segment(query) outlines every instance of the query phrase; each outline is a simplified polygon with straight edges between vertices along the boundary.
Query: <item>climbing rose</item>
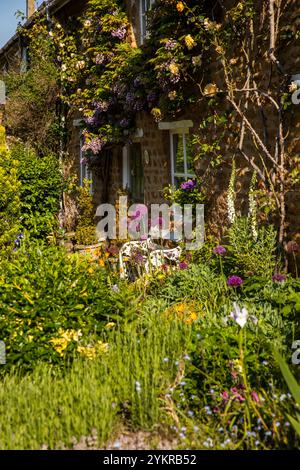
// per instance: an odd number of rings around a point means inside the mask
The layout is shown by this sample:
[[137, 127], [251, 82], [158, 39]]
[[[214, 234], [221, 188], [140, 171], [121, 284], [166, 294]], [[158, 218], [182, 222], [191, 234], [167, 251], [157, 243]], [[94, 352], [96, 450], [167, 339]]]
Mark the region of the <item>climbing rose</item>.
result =
[[184, 6], [183, 1], [182, 3], [181, 1], [177, 3], [176, 7], [179, 13], [180, 11], [180, 13], [184, 10]]

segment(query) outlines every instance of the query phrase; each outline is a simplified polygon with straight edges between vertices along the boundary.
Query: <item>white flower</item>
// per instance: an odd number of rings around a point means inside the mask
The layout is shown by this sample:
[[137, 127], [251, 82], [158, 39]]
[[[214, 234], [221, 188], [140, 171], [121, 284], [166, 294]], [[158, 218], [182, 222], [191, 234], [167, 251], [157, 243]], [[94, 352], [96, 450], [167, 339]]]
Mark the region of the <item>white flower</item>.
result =
[[67, 69], [67, 67], [64, 63], [61, 67], [61, 69], [64, 73]]
[[248, 312], [246, 308], [244, 306], [241, 310], [240, 308], [236, 302], [234, 302], [233, 305], [233, 310], [230, 315], [232, 319], [234, 319], [238, 325], [242, 328], [246, 325], [248, 317]]
[[89, 28], [91, 25], [91, 21], [90, 20], [86, 20], [84, 23], [84, 27]]

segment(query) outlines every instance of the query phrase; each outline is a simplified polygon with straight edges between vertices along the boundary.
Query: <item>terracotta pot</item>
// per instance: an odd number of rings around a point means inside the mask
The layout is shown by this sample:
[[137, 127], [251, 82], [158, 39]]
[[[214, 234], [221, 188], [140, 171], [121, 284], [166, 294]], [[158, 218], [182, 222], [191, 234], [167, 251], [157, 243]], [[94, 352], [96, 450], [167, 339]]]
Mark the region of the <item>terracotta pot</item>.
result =
[[94, 258], [97, 258], [100, 249], [103, 245], [104, 242], [102, 242], [92, 245], [75, 245], [75, 252], [86, 255], [90, 255]]

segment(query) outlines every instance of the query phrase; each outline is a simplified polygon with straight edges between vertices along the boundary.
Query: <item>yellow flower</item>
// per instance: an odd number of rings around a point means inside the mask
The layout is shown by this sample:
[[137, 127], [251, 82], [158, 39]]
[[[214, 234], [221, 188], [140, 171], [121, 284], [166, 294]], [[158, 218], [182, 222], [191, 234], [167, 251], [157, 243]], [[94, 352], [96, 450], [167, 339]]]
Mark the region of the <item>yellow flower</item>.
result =
[[88, 271], [88, 273], [93, 274], [94, 273], [94, 269], [93, 268], [89, 268]]
[[117, 325], [113, 322], [108, 322], [110, 323], [107, 323], [105, 327], [107, 329], [111, 329], [115, 327], [113, 326]]
[[216, 95], [216, 94], [218, 90], [217, 85], [213, 83], [209, 83], [211, 84], [207, 84], [204, 90], [204, 95], [207, 96], [212, 96]]
[[179, 12], [181, 13], [184, 9], [185, 8], [183, 2], [182, 3], [181, 1], [177, 3], [176, 7], [178, 11]]
[[174, 75], [178, 75], [179, 71], [179, 67], [174, 63], [171, 63], [169, 67], [170, 72]]
[[231, 65], [235, 65], [238, 61], [238, 59], [236, 58], [231, 58], [229, 62]]
[[191, 35], [190, 34], [186, 36], [185, 37], [185, 43], [189, 50], [193, 48], [196, 44], [196, 43]]
[[105, 265], [105, 261], [103, 259], [99, 259], [98, 264], [103, 267]]
[[169, 92], [168, 96], [171, 101], [175, 100], [177, 96], [177, 92], [176, 91], [173, 91]]
[[217, 53], [222, 55], [223, 53], [224, 55], [224, 50], [222, 46], [217, 46], [215, 50], [216, 50]]
[[158, 108], [153, 108], [151, 111], [151, 113], [153, 116], [156, 122], [159, 122], [162, 118], [162, 113], [160, 109]]

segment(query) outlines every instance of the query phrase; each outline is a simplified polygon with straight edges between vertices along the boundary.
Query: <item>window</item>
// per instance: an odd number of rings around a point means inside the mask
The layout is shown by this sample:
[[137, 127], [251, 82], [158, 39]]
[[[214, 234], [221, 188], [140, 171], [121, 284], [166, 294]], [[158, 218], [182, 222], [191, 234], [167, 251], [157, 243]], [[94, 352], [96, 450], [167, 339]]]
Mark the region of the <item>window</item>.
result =
[[85, 153], [82, 149], [83, 145], [83, 138], [81, 138], [80, 141], [80, 178], [79, 182], [81, 187], [82, 187], [85, 179], [87, 179], [91, 181], [91, 194], [93, 190], [92, 173], [89, 168], [87, 162], [85, 155]]
[[194, 178], [195, 176], [193, 164], [194, 158], [194, 150], [188, 130], [175, 130], [170, 132], [171, 144], [171, 169], [172, 183], [177, 187], [184, 181], [191, 178]]
[[148, 30], [147, 21], [147, 13], [151, 8], [156, 0], [140, 0], [140, 30], [141, 34], [140, 41], [142, 45], [143, 43], [145, 38], [147, 37], [148, 33], [147, 28]]

